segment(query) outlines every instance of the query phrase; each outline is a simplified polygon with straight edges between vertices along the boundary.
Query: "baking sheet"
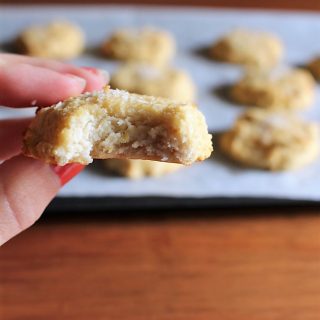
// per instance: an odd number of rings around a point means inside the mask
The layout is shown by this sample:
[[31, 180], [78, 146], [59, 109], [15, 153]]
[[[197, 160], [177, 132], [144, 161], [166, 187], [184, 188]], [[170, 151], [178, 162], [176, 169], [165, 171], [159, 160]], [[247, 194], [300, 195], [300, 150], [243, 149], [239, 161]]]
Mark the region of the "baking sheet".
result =
[[[301, 65], [320, 52], [320, 42], [314, 38], [320, 33], [320, 14], [290, 12], [175, 8], [142, 7], [136, 8], [128, 6], [52, 7], [35, 7], [0, 7], [0, 43], [3, 49], [25, 26], [35, 23], [43, 23], [55, 19], [66, 19], [78, 23], [86, 32], [88, 51], [80, 58], [73, 61], [77, 65], [95, 66], [113, 72], [119, 63], [101, 58], [96, 49], [106, 36], [119, 27], [153, 26], [169, 30], [176, 38], [178, 46], [178, 53], [173, 65], [187, 69], [191, 74], [198, 88], [198, 103], [201, 110], [205, 115], [211, 132], [215, 135], [231, 126], [234, 120], [244, 109], [223, 99], [220, 94], [223, 88], [238, 79], [242, 70], [236, 66], [210, 61], [202, 53], [204, 48], [220, 36], [236, 27], [244, 27], [274, 32], [282, 38], [286, 48], [286, 52], [284, 64]], [[245, 169], [224, 158], [219, 152], [215, 152], [211, 158], [203, 162], [158, 179], [148, 178], [136, 181], [132, 181], [106, 174], [98, 163], [91, 165], [82, 173], [62, 189], [59, 198], [75, 198], [80, 197], [95, 199], [108, 197], [114, 199], [120, 197], [124, 199], [148, 197], [160, 198], [197, 199], [223, 199], [227, 203], [229, 198], [257, 199], [320, 200], [320, 160], [302, 170], [286, 173], [272, 173], [259, 170]], [[315, 121], [320, 121], [319, 102], [319, 86], [315, 105], [302, 115]], [[33, 114], [33, 110], [12, 110], [1, 108], [0, 118], [16, 117], [22, 115]]]

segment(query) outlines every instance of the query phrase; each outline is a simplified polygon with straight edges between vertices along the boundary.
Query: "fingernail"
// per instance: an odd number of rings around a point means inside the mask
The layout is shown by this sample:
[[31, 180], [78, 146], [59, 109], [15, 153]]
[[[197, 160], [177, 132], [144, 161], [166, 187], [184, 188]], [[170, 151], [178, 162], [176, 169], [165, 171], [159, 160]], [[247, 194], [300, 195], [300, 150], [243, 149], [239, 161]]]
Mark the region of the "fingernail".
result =
[[80, 164], [75, 163], [71, 163], [63, 166], [59, 166], [53, 165], [52, 168], [55, 173], [59, 176], [61, 184], [61, 186], [65, 185], [68, 182], [75, 176], [83, 170], [85, 166]]
[[82, 67], [82, 69], [86, 69], [85, 70], [90, 72], [96, 75], [101, 75], [104, 79], [106, 83], [108, 83], [110, 79], [109, 73], [106, 70], [94, 68], [92, 67]]
[[76, 76], [72, 74], [66, 74], [68, 77], [75, 81], [84, 89], [86, 86], [86, 80], [80, 77]]

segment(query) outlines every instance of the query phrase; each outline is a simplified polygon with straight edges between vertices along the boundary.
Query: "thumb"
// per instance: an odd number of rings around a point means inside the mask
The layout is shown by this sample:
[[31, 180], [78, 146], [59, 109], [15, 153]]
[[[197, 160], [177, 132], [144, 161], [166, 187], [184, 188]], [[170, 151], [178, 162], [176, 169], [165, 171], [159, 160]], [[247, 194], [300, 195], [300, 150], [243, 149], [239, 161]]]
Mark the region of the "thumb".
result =
[[37, 160], [20, 155], [5, 162], [0, 166], [0, 245], [30, 226], [39, 218], [46, 207], [57, 193], [61, 186], [82, 170], [84, 166], [77, 164], [73, 164], [62, 167], [55, 167]]

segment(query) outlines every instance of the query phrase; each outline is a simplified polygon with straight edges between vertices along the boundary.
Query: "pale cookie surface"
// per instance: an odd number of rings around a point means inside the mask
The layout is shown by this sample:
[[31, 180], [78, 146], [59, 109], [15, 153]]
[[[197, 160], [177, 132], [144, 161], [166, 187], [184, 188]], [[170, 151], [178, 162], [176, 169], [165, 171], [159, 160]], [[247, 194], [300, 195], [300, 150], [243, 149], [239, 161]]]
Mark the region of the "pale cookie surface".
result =
[[41, 159], [47, 162], [62, 165], [74, 162], [85, 164], [92, 162], [93, 158], [101, 159], [114, 158], [125, 158], [151, 160], [188, 164], [208, 158], [212, 151], [211, 136], [208, 132], [204, 116], [193, 103], [178, 103], [167, 99], [133, 94], [123, 91], [106, 88], [104, 90], [85, 94], [72, 98], [48, 108], [44, 108], [39, 111], [29, 127], [24, 137], [24, 154]]
[[288, 170], [302, 167], [315, 160], [319, 153], [319, 130], [318, 125], [305, 122], [293, 116], [286, 113], [273, 113], [269, 111], [261, 109], [251, 109], [238, 118], [233, 127], [220, 137], [220, 146], [225, 153], [235, 160], [247, 166], [271, 170]]
[[232, 87], [231, 92], [231, 96], [234, 101], [241, 104], [277, 109], [303, 109], [310, 106], [314, 102], [315, 94], [315, 82], [311, 74], [307, 70], [299, 69], [294, 69], [281, 72], [276, 71], [269, 73], [264, 73], [255, 71], [247, 73], [241, 80]]
[[79, 27], [69, 22], [53, 22], [46, 25], [34, 25], [24, 30], [19, 36], [17, 40], [18, 49], [21, 53], [33, 56], [56, 59], [71, 59], [80, 55], [84, 48], [84, 37], [83, 33]]
[[182, 165], [174, 163], [168, 163], [155, 161], [145, 160], [118, 159], [108, 159], [103, 161], [106, 169], [119, 175], [133, 179], [140, 179], [148, 176], [153, 177], [159, 177], [169, 173], [171, 173], [183, 167]]
[[195, 86], [190, 76], [185, 71], [171, 68], [172, 67], [167, 67], [159, 68], [151, 65], [139, 63], [126, 63], [119, 68], [111, 77], [111, 87], [126, 90], [133, 93], [168, 98], [179, 101], [194, 101], [195, 97]]
[[271, 68], [277, 65], [283, 54], [283, 46], [280, 40], [275, 36], [269, 33], [253, 31], [244, 29], [236, 29], [223, 37], [213, 44], [210, 50], [211, 56], [215, 59], [227, 62], [236, 63], [255, 67], [263, 69], [267, 68]]
[[175, 42], [172, 36], [168, 32], [149, 28], [144, 28], [140, 29], [121, 29], [113, 33], [102, 45], [102, 53], [108, 57], [121, 60], [144, 62], [157, 65], [165, 65], [172, 59], [175, 53]]
[[320, 57], [318, 57], [314, 59], [308, 64], [308, 68], [315, 78], [319, 81], [320, 79]]

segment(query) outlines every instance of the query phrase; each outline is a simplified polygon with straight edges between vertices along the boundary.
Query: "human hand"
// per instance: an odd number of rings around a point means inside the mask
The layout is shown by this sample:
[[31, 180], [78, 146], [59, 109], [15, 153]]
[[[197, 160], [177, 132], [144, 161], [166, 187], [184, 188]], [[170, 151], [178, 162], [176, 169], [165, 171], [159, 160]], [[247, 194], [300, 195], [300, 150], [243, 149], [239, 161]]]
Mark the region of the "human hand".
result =
[[[30, 226], [38, 219], [46, 207], [63, 185], [84, 168], [79, 164], [72, 164], [61, 167], [50, 165], [34, 159], [25, 157], [21, 153], [22, 137], [31, 119], [16, 119], [14, 120], [0, 120], [0, 245]], [[9, 54], [0, 54], [0, 105], [17, 108], [36, 106], [49, 106], [71, 96], [78, 95], [83, 92], [101, 89], [107, 82], [106, 76], [97, 69], [89, 68], [80, 68], [59, 62]]]

